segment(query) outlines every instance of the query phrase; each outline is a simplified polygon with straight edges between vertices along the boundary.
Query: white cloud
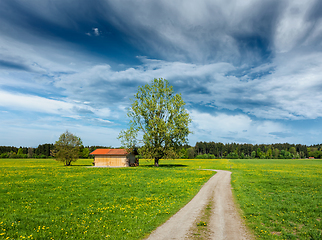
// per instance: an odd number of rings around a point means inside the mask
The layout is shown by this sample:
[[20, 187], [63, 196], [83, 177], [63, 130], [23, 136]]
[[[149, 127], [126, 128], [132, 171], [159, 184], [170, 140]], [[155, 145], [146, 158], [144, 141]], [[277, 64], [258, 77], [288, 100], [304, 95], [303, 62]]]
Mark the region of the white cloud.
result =
[[307, 19], [307, 14], [310, 9], [315, 1], [313, 0], [304, 1], [300, 0], [291, 0], [282, 15], [278, 24], [277, 27], [274, 41], [277, 52], [287, 52], [291, 50], [295, 47], [297, 47], [302, 44], [307, 37], [309, 37], [309, 31], [315, 28], [316, 22], [309, 22]]
[[96, 103], [109, 103], [108, 99], [114, 96], [113, 101], [117, 102], [121, 105], [124, 101], [128, 102], [128, 98], [133, 96], [137, 89], [138, 85], [143, 85], [149, 82], [155, 78], [159, 78], [161, 77], [170, 80], [170, 83], [176, 83], [189, 87], [186, 83], [187, 78], [192, 79], [198, 84], [202, 85], [202, 81], [207, 77], [211, 80], [215, 79], [220, 81], [224, 81], [226, 80], [222, 77], [228, 72], [235, 69], [231, 64], [225, 63], [217, 63], [201, 65], [178, 62], [171, 62], [142, 58], [143, 64], [138, 66], [135, 68], [131, 67], [121, 71], [113, 71], [109, 65], [98, 65], [80, 72], [73, 74], [62, 76], [55, 83], [56, 87], [65, 89], [67, 94], [76, 98], [80, 98], [84, 101], [89, 101], [95, 99]]
[[92, 28], [93, 31], [95, 36], [99, 36], [100, 34], [99, 29], [97, 28]]
[[[16, 62], [23, 65], [28, 68], [30, 72], [35, 72], [43, 74], [57, 72], [70, 72], [75, 70], [79, 66], [73, 66], [69, 64], [75, 59], [70, 57], [69, 57], [73, 52], [64, 45], [60, 43], [55, 42], [51, 43], [51, 47], [48, 47], [48, 41], [34, 37], [33, 41], [39, 44], [32, 45], [27, 42], [23, 42], [24, 39], [15, 39], [1, 35], [0, 40], [0, 46], [5, 46], [0, 48], [0, 60], [3, 59], [11, 61]], [[27, 36], [24, 37], [28, 38]]]
[[[253, 46], [254, 52], [248, 51], [247, 47], [252, 46], [246, 41], [256, 38], [263, 43], [271, 39], [278, 20], [279, 15], [284, 9], [288, 2], [284, 4], [279, 1], [263, 1], [259, 2], [255, 0], [241, 1], [226, 1], [220, 0], [186, 1], [182, 4], [175, 1], [171, 2], [166, 0], [157, 2], [151, 1], [134, 1], [130, 1], [125, 6], [123, 2], [113, 1], [108, 3], [111, 9], [111, 14], [106, 16], [107, 20], [115, 25], [120, 31], [125, 32], [133, 38], [136, 46], [144, 50], [149, 49], [149, 53], [156, 54], [169, 61], [188, 61], [199, 63], [222, 61], [227, 62], [253, 62], [258, 57], [256, 51], [257, 46]], [[243, 41], [240, 46], [240, 40]]]
[[73, 104], [66, 102], [30, 95], [16, 94], [11, 93], [0, 90], [0, 106], [5, 107], [9, 109], [13, 109], [33, 111], [45, 113], [57, 114], [68, 113], [72, 110]]
[[[275, 123], [272, 121], [258, 121], [253, 120], [248, 116], [244, 114], [229, 115], [221, 113], [214, 115], [207, 113], [203, 113], [193, 109], [190, 113], [192, 120], [192, 130], [194, 134], [190, 136], [190, 141], [194, 142], [202, 140], [203, 141], [228, 142], [263, 143], [267, 143], [276, 142], [280, 140], [275, 136], [269, 133], [276, 132], [288, 132], [287, 128], [281, 124]], [[281, 141], [285, 141], [284, 137]]]
[[0, 90], [0, 106], [12, 110], [16, 110], [24, 112], [35, 112], [40, 113], [53, 114], [62, 117], [66, 117], [74, 119], [83, 120], [89, 123], [95, 121], [105, 124], [111, 124], [112, 121], [105, 119], [110, 117], [111, 113], [110, 108], [94, 108], [90, 106], [82, 104], [78, 101], [72, 101], [68, 102], [60, 100], [50, 99], [42, 97], [32, 95], [28, 95], [17, 93], [11, 93]]
[[111, 121], [103, 119], [98, 118], [97, 120], [101, 122], [109, 124], [112, 123]]
[[[142, 58], [143, 64], [136, 67], [128, 68], [122, 71], [115, 71], [108, 65], [98, 65], [75, 74], [63, 76], [55, 83], [57, 87], [64, 88], [70, 97], [84, 101], [93, 101], [102, 105], [115, 103], [125, 105], [129, 104], [129, 100], [137, 90], [137, 85], [143, 85], [155, 78], [162, 77], [167, 79], [182, 93], [185, 100], [191, 103], [199, 103], [223, 109], [234, 110], [238, 109], [261, 118], [272, 119], [313, 119], [322, 116], [322, 97], [319, 93], [322, 86], [321, 80], [322, 76], [320, 70], [322, 66], [322, 52], [301, 55], [299, 52], [290, 52], [277, 55], [270, 64], [266, 64], [253, 69], [238, 68], [228, 63], [195, 64], [179, 62], [171, 62]], [[243, 76], [239, 77], [235, 75], [243, 71]]]

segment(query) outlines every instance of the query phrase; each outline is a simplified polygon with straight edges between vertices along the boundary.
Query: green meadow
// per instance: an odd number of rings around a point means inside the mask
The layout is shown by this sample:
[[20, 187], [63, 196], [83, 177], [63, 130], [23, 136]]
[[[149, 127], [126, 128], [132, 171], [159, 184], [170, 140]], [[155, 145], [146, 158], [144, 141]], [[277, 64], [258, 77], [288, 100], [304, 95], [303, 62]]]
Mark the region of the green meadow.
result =
[[49, 159], [39, 160], [0, 160], [0, 237], [4, 239], [120, 239], [141, 239], [179, 210], [185, 204], [197, 193], [200, 188], [215, 172], [199, 171], [179, 165], [172, 165], [156, 168], [150, 166], [131, 168], [90, 168], [92, 160], [80, 160], [70, 167], [65, 167], [61, 164]]
[[260, 239], [322, 239], [322, 160], [233, 160], [232, 163], [233, 172], [232, 177], [232, 184], [237, 201], [243, 211], [242, 215], [248, 225]]
[[210, 159], [162, 160], [159, 168], [152, 167], [153, 161], [140, 161], [140, 167], [130, 168], [90, 168], [91, 160], [79, 160], [70, 167], [65, 167], [51, 159], [0, 159], [0, 238], [7, 239], [142, 239], [176, 212], [192, 198], [202, 186], [214, 173], [210, 171], [199, 171], [199, 169], [220, 169], [232, 171], [232, 186], [236, 202], [240, 208], [242, 217], [258, 239], [321, 239], [322, 193], [321, 160], [216, 160]]

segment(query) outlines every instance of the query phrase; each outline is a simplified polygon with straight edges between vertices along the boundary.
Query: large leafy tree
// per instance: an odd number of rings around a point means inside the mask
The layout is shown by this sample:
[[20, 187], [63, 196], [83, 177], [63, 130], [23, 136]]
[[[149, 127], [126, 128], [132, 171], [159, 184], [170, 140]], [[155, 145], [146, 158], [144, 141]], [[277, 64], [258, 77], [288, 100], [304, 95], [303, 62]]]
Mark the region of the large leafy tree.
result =
[[167, 80], [161, 78], [159, 79], [154, 79], [151, 83], [139, 87], [137, 92], [134, 96], [133, 102], [127, 114], [130, 119], [129, 128], [120, 132], [119, 138], [124, 146], [129, 149], [133, 149], [136, 145], [140, 145], [139, 154], [148, 159], [154, 159], [155, 166], [158, 166], [161, 158], [176, 158], [181, 146], [188, 143], [187, 137], [190, 132], [188, 126], [191, 120], [187, 111], [184, 107], [185, 103], [180, 94], [174, 94], [173, 88]]
[[65, 166], [70, 166], [72, 162], [75, 162], [79, 157], [79, 149], [82, 144], [82, 142], [80, 138], [74, 135], [68, 131], [66, 131], [66, 132], [60, 135], [59, 140], [55, 142], [55, 151], [54, 155], [57, 161], [59, 161], [63, 162]]

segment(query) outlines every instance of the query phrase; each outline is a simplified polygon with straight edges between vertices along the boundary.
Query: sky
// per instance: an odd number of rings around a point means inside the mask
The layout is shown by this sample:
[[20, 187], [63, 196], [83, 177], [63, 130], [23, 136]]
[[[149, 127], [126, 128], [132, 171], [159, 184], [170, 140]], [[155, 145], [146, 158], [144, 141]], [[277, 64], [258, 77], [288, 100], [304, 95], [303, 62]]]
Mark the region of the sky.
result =
[[11, 0], [0, 2], [0, 146], [36, 147], [40, 144], [53, 143], [67, 130], [81, 138], [85, 146], [97, 145], [119, 147], [120, 143], [117, 137], [120, 131], [127, 128], [129, 120], [126, 115], [138, 87], [150, 83], [155, 78], [164, 78], [168, 80], [176, 93], [180, 93], [192, 120], [190, 127], [189, 144], [194, 146], [197, 141], [232, 143], [296, 143], [309, 145], [321, 143], [322, 123], [322, 0], [198, 0], [161, 0], [157, 1], [141, 0], [122, 0], [118, 1], [100, 0]]

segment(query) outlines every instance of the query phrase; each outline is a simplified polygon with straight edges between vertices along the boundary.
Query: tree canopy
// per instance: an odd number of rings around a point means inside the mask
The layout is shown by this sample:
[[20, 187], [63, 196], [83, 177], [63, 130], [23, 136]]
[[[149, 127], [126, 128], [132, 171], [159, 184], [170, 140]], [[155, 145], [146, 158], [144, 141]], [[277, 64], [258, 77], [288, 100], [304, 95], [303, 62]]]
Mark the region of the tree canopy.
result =
[[55, 156], [57, 161], [59, 161], [63, 162], [65, 166], [70, 166], [71, 162], [75, 162], [79, 157], [79, 149], [82, 144], [82, 142], [80, 138], [74, 135], [68, 131], [66, 131], [66, 132], [60, 135], [59, 140], [55, 142], [55, 152], [54, 156]]
[[155, 166], [159, 166], [159, 159], [164, 158], [174, 158], [177, 156], [180, 146], [187, 144], [188, 140], [187, 137], [190, 132], [188, 126], [191, 120], [187, 111], [184, 107], [185, 103], [180, 94], [174, 94], [173, 88], [167, 80], [161, 78], [159, 79], [154, 79], [151, 83], [139, 87], [137, 92], [134, 96], [133, 102], [127, 114], [130, 119], [129, 128], [120, 132], [119, 138], [124, 146], [129, 149], [133, 149], [135, 146], [140, 145], [139, 154], [146, 158], [154, 158]]

